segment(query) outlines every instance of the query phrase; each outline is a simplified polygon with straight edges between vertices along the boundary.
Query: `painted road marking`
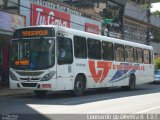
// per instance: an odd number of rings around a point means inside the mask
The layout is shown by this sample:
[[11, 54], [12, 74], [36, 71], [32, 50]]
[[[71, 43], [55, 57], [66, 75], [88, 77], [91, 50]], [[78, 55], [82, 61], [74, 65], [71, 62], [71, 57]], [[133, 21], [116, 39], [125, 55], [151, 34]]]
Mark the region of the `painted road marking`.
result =
[[157, 107], [153, 107], [142, 111], [137, 112], [137, 114], [145, 113], [156, 109], [160, 108], [160, 106], [155, 106]]

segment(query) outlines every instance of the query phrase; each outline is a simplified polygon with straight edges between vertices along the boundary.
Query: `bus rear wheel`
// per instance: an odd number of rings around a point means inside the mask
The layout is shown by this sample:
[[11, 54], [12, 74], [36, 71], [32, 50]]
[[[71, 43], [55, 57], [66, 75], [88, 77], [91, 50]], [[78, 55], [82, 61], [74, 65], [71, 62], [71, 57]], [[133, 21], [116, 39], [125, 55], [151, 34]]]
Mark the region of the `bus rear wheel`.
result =
[[129, 81], [129, 85], [127, 86], [121, 86], [122, 91], [123, 90], [127, 90], [131, 91], [135, 89], [136, 84], [136, 80], [134, 75], [131, 75]]
[[45, 97], [47, 95], [48, 91], [40, 90], [36, 90], [33, 92], [37, 95], [35, 96], [41, 97]]
[[73, 90], [74, 96], [82, 96], [84, 94], [85, 84], [84, 78], [81, 76], [77, 76], [75, 80], [74, 87], [74, 92]]
[[135, 77], [136, 76], [132, 75], [130, 77], [128, 89], [129, 90], [131, 91], [135, 89], [136, 83]]

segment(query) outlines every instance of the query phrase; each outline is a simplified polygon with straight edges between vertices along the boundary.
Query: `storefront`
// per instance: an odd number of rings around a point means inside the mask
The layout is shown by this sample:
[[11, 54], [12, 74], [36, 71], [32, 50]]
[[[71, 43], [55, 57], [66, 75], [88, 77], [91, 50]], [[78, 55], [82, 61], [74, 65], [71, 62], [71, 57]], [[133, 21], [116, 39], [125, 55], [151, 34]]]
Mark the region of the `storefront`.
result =
[[[46, 2], [41, 0], [37, 1], [36, 0], [32, 0], [28, 1], [29, 0], [22, 0], [24, 1], [20, 1], [20, 14], [26, 16], [26, 26], [45, 25], [57, 25], [66, 27], [76, 29], [83, 31], [89, 32], [97, 34], [100, 34], [101, 26], [101, 21], [95, 20], [85, 17], [81, 16], [81, 13], [78, 12], [67, 7], [61, 5], [57, 3]], [[22, 7], [25, 6], [27, 7]]]
[[3, 11], [0, 11], [0, 17], [1, 15], [0, 20], [0, 87], [5, 86], [3, 85], [8, 85], [9, 77], [9, 64], [10, 48], [11, 42], [13, 30], [18, 27], [22, 27], [25, 26], [25, 17]]
[[10, 44], [11, 34], [5, 35], [7, 34], [0, 34], [0, 80], [1, 84], [7, 83], [8, 79], [9, 67], [9, 56]]

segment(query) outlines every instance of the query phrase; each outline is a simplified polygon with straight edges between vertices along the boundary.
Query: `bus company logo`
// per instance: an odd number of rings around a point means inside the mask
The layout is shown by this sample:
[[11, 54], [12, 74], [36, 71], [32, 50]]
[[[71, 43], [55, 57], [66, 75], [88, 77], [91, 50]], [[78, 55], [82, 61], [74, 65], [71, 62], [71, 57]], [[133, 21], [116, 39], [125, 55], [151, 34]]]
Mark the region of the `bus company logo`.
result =
[[89, 66], [90, 72], [93, 78], [93, 79], [96, 83], [100, 83], [103, 82], [103, 81], [107, 76], [109, 72], [110, 67], [111, 69], [112, 62], [97, 61], [93, 61], [89, 60]]
[[30, 76], [29, 78], [28, 76], [27, 81], [30, 82], [31, 80]]

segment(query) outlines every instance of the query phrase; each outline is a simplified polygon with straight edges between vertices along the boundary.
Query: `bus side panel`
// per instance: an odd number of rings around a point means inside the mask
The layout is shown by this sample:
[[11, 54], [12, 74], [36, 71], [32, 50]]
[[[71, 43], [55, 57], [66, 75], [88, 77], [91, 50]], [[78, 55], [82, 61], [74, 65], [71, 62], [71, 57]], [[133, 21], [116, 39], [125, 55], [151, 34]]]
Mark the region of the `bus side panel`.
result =
[[57, 79], [56, 86], [57, 90], [72, 90], [73, 88], [73, 83], [74, 79], [73, 74], [74, 67], [73, 69], [73, 64], [66, 64], [64, 65], [57, 65]]
[[154, 65], [152, 64], [144, 64], [144, 74], [143, 83], [152, 82], [153, 82], [154, 76]]
[[96, 88], [107, 87], [111, 87], [112, 85], [113, 84], [109, 82], [110, 79], [112, 75], [112, 73], [110, 73], [111, 69], [110, 69], [112, 62], [104, 61], [92, 60], [88, 60], [88, 72], [89, 70], [87, 81], [87, 87], [90, 88]]
[[[136, 85], [145, 83], [144, 78], [145, 78], [144, 74], [144, 70], [136, 70], [135, 74], [136, 80]], [[141, 64], [141, 66], [142, 66], [142, 65]]]
[[111, 76], [110, 82], [112, 82], [113, 86], [127, 86], [129, 82], [129, 78], [130, 72], [129, 70], [126, 70], [118, 67], [122, 65], [125, 66], [126, 63], [122, 63], [114, 61], [112, 67], [112, 78]]
[[[74, 78], [77, 79], [75, 78], [79, 75], [81, 75], [85, 77], [86, 86], [88, 89], [88, 83], [89, 81], [88, 80], [89, 72], [87, 59], [84, 59], [74, 58]], [[74, 89], [74, 81], [72, 85], [73, 87]]]
[[[94, 88], [111, 87], [112, 85], [112, 83], [108, 81], [110, 80], [112, 76], [112, 72], [110, 70], [110, 66], [106, 66], [105, 68], [105, 65], [100, 66], [98, 65], [105, 62], [103, 61], [104, 62], [100, 61], [84, 59], [75, 59], [74, 67], [75, 69], [74, 74], [75, 78], [78, 74], [85, 75], [86, 79], [86, 88]], [[106, 61], [105, 63], [107, 63]]]
[[130, 77], [131, 75], [135, 75], [136, 80], [136, 84], [140, 84], [148, 82], [146, 80], [146, 76], [144, 76], [144, 68], [143, 64], [131, 63], [121, 63], [115, 62], [115, 64], [114, 64], [112, 69], [114, 70], [114, 74], [112, 79], [110, 80], [113, 82], [113, 86], [128, 86], [129, 84]]

